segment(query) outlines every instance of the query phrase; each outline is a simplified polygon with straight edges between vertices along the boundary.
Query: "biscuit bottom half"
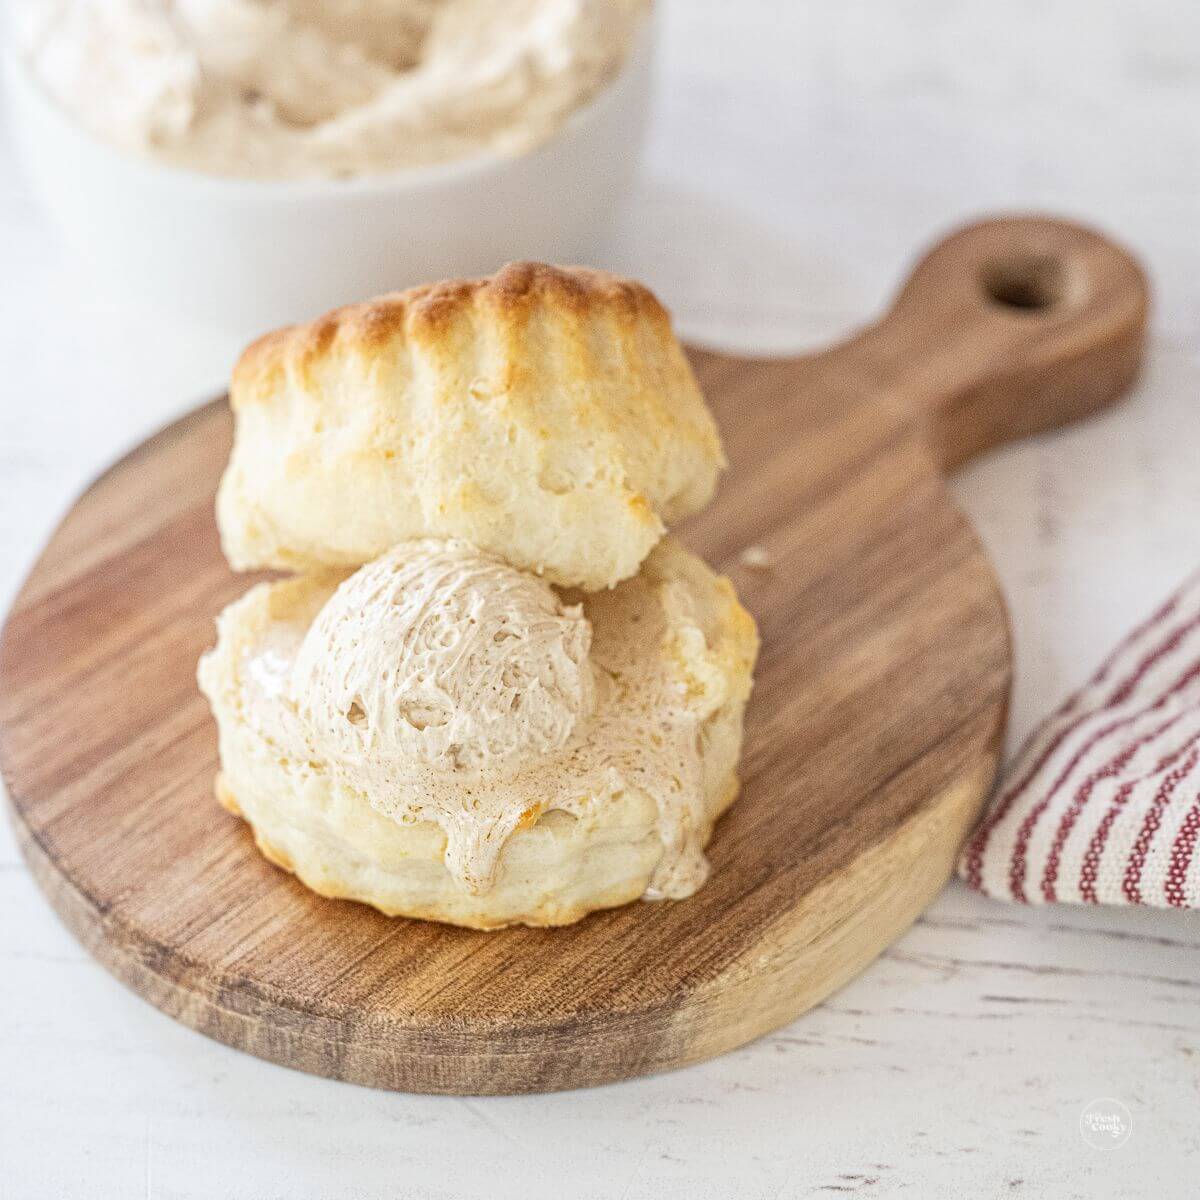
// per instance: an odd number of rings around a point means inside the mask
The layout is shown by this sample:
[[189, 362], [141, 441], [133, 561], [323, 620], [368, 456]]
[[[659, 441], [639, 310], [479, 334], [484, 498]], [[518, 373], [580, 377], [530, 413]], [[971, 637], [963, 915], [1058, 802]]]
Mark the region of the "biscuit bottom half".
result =
[[[592, 911], [624, 904], [645, 895], [679, 831], [668, 828], [670, 807], [637, 783], [577, 799], [566, 811], [530, 794], [527, 816], [503, 843], [489, 887], [471, 891], [447, 866], [447, 837], [432, 820], [399, 819], [324, 763], [298, 753], [263, 715], [276, 701], [291, 658], [316, 615], [343, 575], [305, 576], [256, 586], [221, 614], [217, 646], [201, 662], [199, 677], [218, 723], [221, 766], [215, 789], [222, 805], [248, 822], [263, 855], [322, 896], [366, 902], [383, 912], [489, 930], [512, 924], [547, 926], [570, 924]], [[666, 671], [683, 703], [704, 703], [695, 729], [702, 792], [690, 817], [695, 844], [706, 845], [714, 823], [735, 798], [743, 716], [757, 644], [755, 627], [726, 581], [668, 537], [648, 558], [639, 575], [605, 594], [568, 593], [592, 621], [601, 660], [604, 644], [636, 634], [619, 626], [631, 614], [661, 622], [661, 635], [649, 643], [647, 670]], [[659, 736], [652, 722], [632, 723], [647, 740]], [[621, 603], [620, 589], [636, 589], [637, 604]]]

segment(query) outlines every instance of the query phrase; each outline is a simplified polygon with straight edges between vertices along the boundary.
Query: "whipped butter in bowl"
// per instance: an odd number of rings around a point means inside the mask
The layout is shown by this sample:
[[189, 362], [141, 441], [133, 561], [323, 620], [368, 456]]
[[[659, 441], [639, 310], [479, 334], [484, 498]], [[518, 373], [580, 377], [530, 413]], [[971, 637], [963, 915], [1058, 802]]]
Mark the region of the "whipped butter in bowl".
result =
[[17, 33], [7, 72], [15, 130], [34, 182], [76, 249], [115, 283], [243, 334], [367, 293], [403, 287], [420, 278], [482, 274], [513, 258], [578, 261], [595, 257], [600, 228], [628, 191], [640, 152], [649, 98], [652, 19], [650, 0], [25, 0], [16, 7]]

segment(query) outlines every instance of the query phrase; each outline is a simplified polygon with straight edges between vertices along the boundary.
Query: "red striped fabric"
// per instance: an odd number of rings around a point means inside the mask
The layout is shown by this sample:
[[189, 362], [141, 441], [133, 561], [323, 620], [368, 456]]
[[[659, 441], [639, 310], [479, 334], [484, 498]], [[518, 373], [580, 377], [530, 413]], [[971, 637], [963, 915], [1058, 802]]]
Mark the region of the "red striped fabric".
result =
[[1149, 619], [1126, 638], [1087, 683], [1034, 731], [1007, 773], [988, 814], [967, 844], [959, 865], [960, 876], [972, 887], [995, 898], [1024, 903], [1066, 902], [1200, 908], [1200, 616], [1200, 577], [1198, 573]]

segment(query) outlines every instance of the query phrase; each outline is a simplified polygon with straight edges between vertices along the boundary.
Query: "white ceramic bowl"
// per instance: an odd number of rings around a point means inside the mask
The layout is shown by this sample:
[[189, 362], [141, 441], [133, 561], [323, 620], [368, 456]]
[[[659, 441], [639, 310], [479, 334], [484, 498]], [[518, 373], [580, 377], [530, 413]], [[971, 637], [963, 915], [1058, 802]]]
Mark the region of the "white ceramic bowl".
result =
[[14, 134], [30, 179], [73, 250], [99, 271], [109, 287], [245, 338], [284, 323], [313, 316], [333, 306], [433, 279], [486, 274], [513, 258], [582, 263], [595, 260], [606, 222], [628, 193], [640, 155], [649, 110], [655, 21], [647, 21], [620, 75], [589, 104], [572, 115], [552, 141], [521, 157], [480, 156], [452, 163], [342, 180], [264, 181], [217, 177], [148, 161], [115, 149], [84, 130], [48, 97], [16, 56], [9, 55], [5, 75]]

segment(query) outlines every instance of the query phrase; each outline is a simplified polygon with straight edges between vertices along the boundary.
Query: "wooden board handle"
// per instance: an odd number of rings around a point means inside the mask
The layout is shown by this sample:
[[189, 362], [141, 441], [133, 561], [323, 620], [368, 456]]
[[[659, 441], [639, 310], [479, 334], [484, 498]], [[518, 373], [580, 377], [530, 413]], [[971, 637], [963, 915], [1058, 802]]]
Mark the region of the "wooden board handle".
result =
[[1141, 368], [1150, 292], [1142, 269], [1130, 254], [1097, 232], [1073, 223], [1040, 216], [992, 218], [963, 228], [939, 243], [920, 260], [885, 319], [859, 339], [857, 359], [865, 352], [889, 398], [925, 422], [931, 449], [946, 470], [997, 444], [1067, 423], [1113, 403], [1130, 385]]

